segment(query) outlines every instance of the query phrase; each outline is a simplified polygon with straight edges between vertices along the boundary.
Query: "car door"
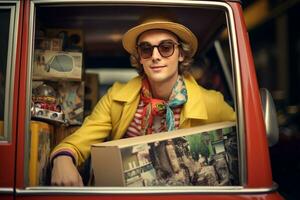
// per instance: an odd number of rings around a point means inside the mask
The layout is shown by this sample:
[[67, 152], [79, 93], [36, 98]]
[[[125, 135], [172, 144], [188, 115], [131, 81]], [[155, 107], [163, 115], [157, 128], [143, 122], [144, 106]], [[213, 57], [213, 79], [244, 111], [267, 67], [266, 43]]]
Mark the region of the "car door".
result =
[[18, 51], [18, 47], [20, 47], [19, 39], [21, 30], [20, 21], [22, 20], [20, 1], [0, 1], [0, 22], [1, 26], [0, 33], [0, 103], [0, 178], [0, 199], [13, 199], [15, 180], [14, 181], [15, 173], [15, 160], [17, 128], [16, 124], [18, 111], [17, 107], [18, 93], [18, 89], [19, 59], [20, 51]]

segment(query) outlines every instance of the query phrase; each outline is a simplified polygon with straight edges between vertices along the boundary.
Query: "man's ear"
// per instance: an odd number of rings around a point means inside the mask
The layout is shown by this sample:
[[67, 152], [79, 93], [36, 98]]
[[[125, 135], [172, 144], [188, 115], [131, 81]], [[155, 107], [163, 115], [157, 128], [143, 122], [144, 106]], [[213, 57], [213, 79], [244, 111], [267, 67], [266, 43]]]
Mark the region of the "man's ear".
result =
[[141, 57], [137, 55], [138, 56], [135, 56], [136, 59], [138, 63], [142, 65], [141, 61]]
[[179, 55], [179, 60], [178, 58], [179, 62], [182, 62], [183, 61], [185, 57], [183, 52], [184, 51], [180, 50]]

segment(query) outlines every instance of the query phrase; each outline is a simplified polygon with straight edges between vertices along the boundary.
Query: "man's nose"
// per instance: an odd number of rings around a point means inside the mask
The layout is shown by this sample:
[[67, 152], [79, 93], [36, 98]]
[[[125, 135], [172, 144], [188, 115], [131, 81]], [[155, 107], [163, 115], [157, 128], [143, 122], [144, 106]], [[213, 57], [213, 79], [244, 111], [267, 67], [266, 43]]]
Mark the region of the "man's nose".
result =
[[152, 55], [152, 59], [161, 59], [161, 57], [160, 53], [158, 49], [158, 47], [154, 47], [153, 50]]

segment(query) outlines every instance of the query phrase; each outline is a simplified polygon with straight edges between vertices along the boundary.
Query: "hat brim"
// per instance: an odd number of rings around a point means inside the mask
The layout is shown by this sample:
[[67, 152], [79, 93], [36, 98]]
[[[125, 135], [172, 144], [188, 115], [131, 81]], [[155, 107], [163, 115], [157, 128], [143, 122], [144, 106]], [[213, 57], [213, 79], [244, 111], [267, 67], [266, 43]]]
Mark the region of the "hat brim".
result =
[[186, 27], [180, 24], [172, 22], [161, 22], [157, 21], [155, 22], [151, 22], [142, 24], [132, 28], [125, 33], [122, 40], [123, 47], [124, 47], [126, 51], [133, 55], [136, 54], [136, 41], [139, 35], [146, 31], [154, 29], [167, 30], [173, 33], [178, 36], [180, 40], [181, 40], [185, 43], [189, 44], [191, 48], [191, 53], [193, 57], [197, 51], [198, 43], [196, 36]]

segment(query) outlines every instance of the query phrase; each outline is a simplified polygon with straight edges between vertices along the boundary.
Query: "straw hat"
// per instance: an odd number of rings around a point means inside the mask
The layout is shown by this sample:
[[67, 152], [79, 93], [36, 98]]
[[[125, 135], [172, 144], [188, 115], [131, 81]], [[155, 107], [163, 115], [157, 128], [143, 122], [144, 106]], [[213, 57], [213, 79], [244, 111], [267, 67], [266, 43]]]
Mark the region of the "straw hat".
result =
[[154, 29], [166, 30], [171, 32], [178, 36], [179, 39], [185, 43], [189, 44], [191, 48], [192, 57], [196, 53], [198, 45], [198, 42], [196, 37], [191, 30], [181, 24], [177, 23], [175, 20], [165, 16], [158, 16], [152, 17], [154, 16], [143, 19], [137, 26], [136, 26], [127, 31], [123, 36], [122, 42], [123, 46], [127, 52], [128, 51], [131, 55], [136, 53], [136, 43], [139, 36], [141, 34], [146, 31]]

